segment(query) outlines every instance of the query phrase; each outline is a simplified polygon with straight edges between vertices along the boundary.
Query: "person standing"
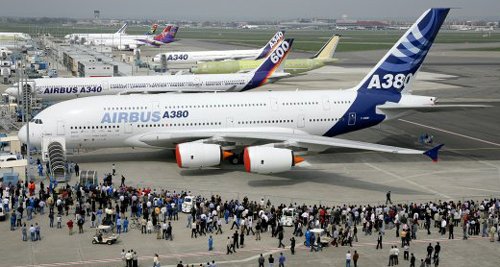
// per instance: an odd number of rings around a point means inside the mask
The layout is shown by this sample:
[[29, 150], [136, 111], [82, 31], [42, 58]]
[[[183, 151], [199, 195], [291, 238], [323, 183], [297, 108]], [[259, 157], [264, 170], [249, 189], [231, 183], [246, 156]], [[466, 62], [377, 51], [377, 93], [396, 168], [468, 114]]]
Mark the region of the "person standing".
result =
[[132, 260], [132, 267], [138, 267], [138, 257], [136, 251], [133, 251]]
[[28, 240], [27, 235], [27, 228], [25, 222], [22, 228], [22, 241], [26, 241]]
[[73, 231], [73, 222], [71, 219], [66, 223], [69, 231], [69, 235], [72, 235]]
[[383, 237], [381, 232], [379, 232], [377, 240], [377, 244], [376, 249], [379, 249], [379, 246], [381, 250], [383, 248], [382, 243]]
[[449, 235], [448, 239], [454, 239], [454, 225], [455, 224], [451, 223], [449, 225]]
[[359, 255], [355, 249], [355, 251], [353, 257], [354, 267], [357, 267], [357, 263], [359, 259]]
[[208, 239], [208, 251], [212, 251], [213, 249], [213, 237], [210, 235]]
[[74, 168], [76, 176], [79, 177], [80, 171], [80, 170], [79, 166], [76, 162]]
[[126, 264], [127, 267], [132, 267], [132, 262], [133, 256], [130, 250], [125, 254]]
[[410, 267], [415, 267], [416, 259], [413, 253], [411, 253], [410, 262]]
[[232, 248], [234, 252], [236, 252], [236, 248], [240, 249], [239, 248], [239, 242], [238, 244], [239, 235], [237, 229], [233, 235], [233, 241]]
[[120, 254], [123, 264], [124, 265], [126, 266], [126, 259], [125, 257], [126, 253], [124, 249], [122, 249], [122, 252]]
[[283, 267], [285, 266], [284, 264], [286, 260], [286, 259], [282, 252], [280, 252], [279, 263], [279, 267]]
[[351, 262], [352, 256], [349, 250], [346, 254], [346, 267], [350, 267], [351, 266], [350, 264]]
[[48, 216], [49, 218], [49, 227], [52, 228], [54, 227], [54, 213], [51, 211], [50, 211]]
[[276, 259], [274, 259], [272, 254], [270, 254], [268, 259], [269, 265], [269, 267], [274, 267], [274, 260]]
[[434, 262], [436, 262], [436, 258], [437, 259], [439, 258], [439, 254], [441, 249], [440, 243], [438, 241], [434, 248]]
[[258, 261], [259, 267], [264, 267], [265, 259], [263, 256], [263, 254], [260, 254], [260, 258], [259, 256]]
[[112, 165], [112, 175], [115, 176], [116, 174], [116, 167], [114, 162]]
[[388, 203], [392, 204], [391, 197], [391, 191], [388, 191], [386, 194], [386, 200], [385, 204], [387, 205], [387, 203]]
[[231, 239], [228, 235], [226, 244], [227, 250], [227, 251], [226, 255], [231, 254], [233, 254], [232, 248], [232, 244]]
[[290, 239], [290, 250], [292, 255], [296, 254], [295, 253], [295, 242], [296, 242], [294, 237], [292, 236]]
[[156, 253], [153, 259], [153, 267], [158, 267], [162, 266], [160, 264], [159, 255], [157, 254]]
[[429, 245], [427, 247], [427, 257], [431, 257], [432, 255], [433, 250], [434, 250], [432, 245], [430, 242]]
[[407, 261], [409, 260], [409, 248], [408, 244], [405, 244], [404, 249], [404, 260], [408, 260]]
[[283, 241], [284, 236], [283, 231], [282, 229], [281, 231], [279, 231], [278, 235], [279, 245], [278, 243], [278, 248], [282, 248], [281, 247], [285, 248], [285, 246], [282, 241]]

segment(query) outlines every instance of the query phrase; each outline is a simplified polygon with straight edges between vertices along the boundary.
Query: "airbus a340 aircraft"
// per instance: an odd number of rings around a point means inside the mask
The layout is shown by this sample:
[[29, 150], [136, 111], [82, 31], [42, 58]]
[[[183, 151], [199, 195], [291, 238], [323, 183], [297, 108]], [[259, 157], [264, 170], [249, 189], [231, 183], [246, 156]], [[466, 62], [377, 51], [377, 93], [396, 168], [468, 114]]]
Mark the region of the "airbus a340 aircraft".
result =
[[[440, 145], [428, 151], [423, 151], [342, 139], [333, 136], [370, 127], [391, 119], [414, 112], [423, 111], [427, 112], [462, 109], [472, 106], [460, 105], [437, 105], [435, 97], [410, 95], [409, 89], [439, 30], [448, 13], [448, 8], [428, 9], [356, 87], [346, 90], [271, 92], [135, 95], [106, 96], [77, 99], [56, 104], [39, 113], [30, 123], [30, 141], [39, 148], [46, 139], [63, 137], [67, 148], [143, 147], [152, 148], [175, 148], [178, 166], [185, 168], [199, 168], [219, 165], [224, 158], [229, 157], [235, 162], [242, 158], [247, 171], [261, 173], [283, 172], [289, 170], [302, 159], [298, 156], [308, 152], [318, 152], [334, 147], [341, 147], [402, 154], [424, 154], [436, 160]], [[25, 125], [19, 132], [20, 141], [27, 141]]]
[[[46, 102], [53, 102], [89, 96], [141, 93], [189, 92], [237, 91], [244, 91], [252, 89], [274, 80], [288, 76], [288, 73], [276, 72], [281, 64], [288, 54], [292, 46], [293, 39], [288, 39], [281, 42], [266, 59], [264, 62], [253, 71], [247, 73], [225, 74], [177, 75], [143, 76], [105, 77], [83, 78], [64, 78], [36, 79], [30, 83], [35, 89], [36, 97], [41, 99]], [[15, 87], [7, 88], [5, 92], [11, 96], [18, 97], [19, 88]]]
[[266, 58], [269, 54], [284, 38], [284, 31], [278, 31], [265, 46], [260, 49], [245, 50], [207, 51], [176, 52], [170, 52], [157, 54], [153, 59], [153, 62], [161, 63], [163, 59], [168, 63], [194, 63], [206, 61], [213, 61], [245, 59], [261, 59]]

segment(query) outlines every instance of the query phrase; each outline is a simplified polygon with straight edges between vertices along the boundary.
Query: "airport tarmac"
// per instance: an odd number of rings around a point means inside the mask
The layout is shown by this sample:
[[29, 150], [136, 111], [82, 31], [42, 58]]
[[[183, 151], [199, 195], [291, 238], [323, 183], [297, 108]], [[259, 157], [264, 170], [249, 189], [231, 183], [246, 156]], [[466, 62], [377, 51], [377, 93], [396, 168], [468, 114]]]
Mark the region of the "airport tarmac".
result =
[[[124, 175], [130, 184], [144, 187], [167, 188], [174, 190], [186, 190], [205, 195], [219, 194], [228, 199], [248, 197], [252, 200], [269, 197], [274, 203], [297, 203], [339, 205], [344, 203], [355, 204], [381, 204], [385, 199], [385, 193], [391, 189], [393, 201], [407, 203], [427, 201], [476, 199], [500, 197], [500, 91], [499, 84], [500, 52], [464, 52], [446, 49], [447, 45], [438, 44], [430, 53], [413, 88], [415, 94], [437, 96], [442, 101], [489, 103], [491, 108], [467, 111], [416, 114], [375, 127], [338, 137], [403, 147], [426, 149], [417, 142], [419, 135], [426, 133], [433, 135], [436, 143], [445, 143], [439, 163], [433, 163], [421, 156], [409, 156], [339, 149], [306, 158], [308, 167], [302, 167], [282, 174], [268, 175], [251, 174], [244, 172], [243, 166], [223, 165], [221, 169], [195, 170], [178, 170], [172, 151], [137, 149], [107, 149], [78, 153], [68, 156], [69, 160], [78, 162], [82, 170], [96, 170], [101, 175], [111, 171], [111, 164], [115, 163], [119, 174]], [[194, 265], [214, 259], [220, 266], [256, 266], [259, 253], [273, 253], [276, 258], [281, 250], [277, 249], [277, 240], [266, 235], [260, 243], [250, 237], [246, 238], [247, 246], [235, 255], [225, 256], [225, 238], [229, 235], [228, 226], [224, 227], [225, 235], [215, 237], [215, 252], [207, 252], [207, 238], [191, 239], [185, 225], [186, 216], [180, 215], [180, 222], [174, 222], [174, 242], [159, 240], [151, 235], [142, 235], [136, 230], [121, 236], [119, 244], [111, 246], [98, 246], [90, 243], [93, 232], [90, 228], [85, 234], [68, 236], [67, 229], [57, 230], [48, 228], [47, 216], [37, 216], [34, 221], [41, 223], [43, 241], [22, 243], [20, 231], [8, 231], [8, 222], [1, 223], [0, 266], [122, 266], [119, 257], [121, 249], [133, 249], [138, 251], [143, 266], [151, 265], [154, 253], [159, 253], [163, 267], [174, 265], [180, 260]], [[386, 51], [369, 51], [352, 53], [339, 53], [335, 56], [343, 60], [338, 65], [325, 67], [304, 75], [282, 80], [274, 84], [264, 86], [258, 90], [295, 90], [347, 88], [356, 84]], [[442, 245], [441, 266], [471, 266], [479, 263], [483, 266], [498, 266], [499, 243], [480, 238], [461, 240], [461, 232], [457, 228], [455, 240], [449, 241], [433, 231], [432, 236], [422, 235], [411, 247], [418, 260], [423, 257], [428, 243], [440, 241]], [[293, 256], [286, 249], [287, 266], [343, 266], [347, 248], [326, 248], [323, 252], [313, 253], [300, 246], [297, 255]], [[376, 236], [360, 236], [360, 240], [350, 251], [356, 250], [361, 254], [360, 266], [385, 266], [388, 260], [389, 242], [382, 251], [375, 251]], [[213, 43], [189, 40], [190, 46], [211, 47]], [[392, 230], [383, 241], [398, 243]], [[216, 44], [219, 50], [237, 46]], [[286, 242], [292, 230], [286, 229]]]

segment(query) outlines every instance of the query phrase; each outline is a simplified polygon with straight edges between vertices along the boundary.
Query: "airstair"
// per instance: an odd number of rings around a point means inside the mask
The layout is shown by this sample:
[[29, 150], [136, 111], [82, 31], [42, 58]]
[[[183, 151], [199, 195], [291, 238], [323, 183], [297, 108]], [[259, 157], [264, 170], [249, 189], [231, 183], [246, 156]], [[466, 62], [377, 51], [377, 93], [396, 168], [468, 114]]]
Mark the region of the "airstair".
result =
[[64, 137], [42, 137], [42, 159], [49, 162], [49, 171], [50, 180], [59, 183], [64, 182], [68, 182], [71, 176], [70, 172], [66, 167], [66, 156], [65, 141]]

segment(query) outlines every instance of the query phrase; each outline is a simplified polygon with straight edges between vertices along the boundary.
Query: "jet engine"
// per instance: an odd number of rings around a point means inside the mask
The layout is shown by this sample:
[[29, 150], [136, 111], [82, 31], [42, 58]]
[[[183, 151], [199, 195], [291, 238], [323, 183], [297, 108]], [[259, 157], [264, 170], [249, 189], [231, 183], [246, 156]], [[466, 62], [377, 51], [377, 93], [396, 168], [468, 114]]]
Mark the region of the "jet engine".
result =
[[221, 146], [216, 144], [190, 143], [184, 143], [176, 145], [176, 152], [175, 150], [177, 165], [181, 168], [199, 168], [215, 166], [220, 165], [221, 162], [226, 158], [233, 155], [230, 151], [223, 151]]
[[303, 161], [303, 158], [294, 155], [294, 153], [292, 150], [288, 149], [269, 147], [257, 146], [259, 147], [249, 147], [245, 148], [244, 153], [243, 159], [245, 168], [247, 172], [266, 174], [271, 173], [275, 173], [284, 172], [290, 170], [292, 166]]

